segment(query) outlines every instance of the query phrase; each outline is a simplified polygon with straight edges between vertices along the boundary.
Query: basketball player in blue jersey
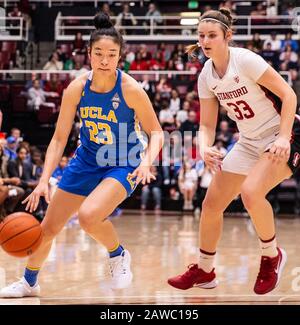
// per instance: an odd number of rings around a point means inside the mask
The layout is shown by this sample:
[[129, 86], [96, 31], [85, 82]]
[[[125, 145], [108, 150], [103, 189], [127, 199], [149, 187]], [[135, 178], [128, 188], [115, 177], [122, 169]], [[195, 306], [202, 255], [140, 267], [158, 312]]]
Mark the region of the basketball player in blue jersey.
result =
[[[48, 255], [53, 239], [61, 230], [70, 217], [77, 211], [81, 227], [93, 238], [108, 249], [112, 279], [112, 288], [119, 289], [128, 287], [132, 280], [132, 273], [130, 269], [131, 258], [129, 252], [120, 243], [115, 228], [107, 218], [120, 203], [133, 192], [139, 182], [145, 184], [155, 178], [150, 171], [150, 167], [157, 156], [163, 144], [163, 133], [151, 104], [146, 94], [134, 79], [117, 69], [123, 42], [122, 36], [116, 31], [107, 15], [100, 12], [94, 19], [96, 29], [91, 33], [89, 52], [92, 71], [74, 80], [64, 92], [61, 108], [55, 132], [47, 150], [44, 171], [37, 188], [24, 201], [27, 210], [31, 212], [37, 208], [40, 196], [44, 196], [49, 203], [48, 183], [51, 174], [61, 159], [77, 110], [81, 118], [80, 145], [65, 171], [57, 189], [50, 203], [42, 225], [44, 235], [42, 243], [37, 252], [30, 256], [22, 279], [2, 289], [0, 297], [14, 297], [37, 296], [41, 293], [37, 280], [38, 272]], [[150, 139], [145, 148], [139, 122]]]
[[[191, 52], [199, 46], [208, 58], [199, 76], [198, 89], [201, 104], [200, 139], [201, 154], [205, 162], [215, 173], [202, 206], [199, 234], [200, 250], [199, 263], [191, 265], [185, 273], [169, 279], [168, 284], [179, 289], [188, 289], [192, 287], [213, 288], [217, 285], [214, 263], [217, 245], [221, 235], [223, 219], [223, 212], [232, 200], [239, 194], [254, 224], [260, 241], [261, 251], [261, 260], [260, 267], [254, 287], [254, 293], [265, 294], [271, 291], [278, 285], [287, 257], [283, 248], [277, 246], [273, 213], [272, 208], [266, 197], [267, 193], [285, 179], [290, 177], [299, 167], [300, 159], [300, 117], [295, 115], [297, 100], [295, 93], [279, 74], [258, 55], [246, 49], [228, 46], [232, 36], [232, 16], [226, 8], [218, 11], [207, 11], [200, 18], [198, 29], [199, 43], [188, 48]], [[240, 138], [225, 158], [213, 147], [218, 113], [220, 105], [226, 110], [229, 118], [235, 121], [240, 133]]]

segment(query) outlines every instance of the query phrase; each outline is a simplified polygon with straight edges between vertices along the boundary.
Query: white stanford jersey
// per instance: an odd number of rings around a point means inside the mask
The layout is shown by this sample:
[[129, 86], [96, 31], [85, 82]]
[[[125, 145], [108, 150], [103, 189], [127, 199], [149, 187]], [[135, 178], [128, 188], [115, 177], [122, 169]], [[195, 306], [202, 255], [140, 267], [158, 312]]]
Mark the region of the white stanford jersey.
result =
[[221, 106], [226, 110], [229, 117], [236, 122], [239, 130], [242, 136], [253, 139], [258, 138], [266, 130], [275, 126], [279, 128], [280, 120], [281, 103], [280, 99], [267, 89], [257, 84], [256, 82], [268, 68], [268, 64], [263, 58], [247, 49], [230, 47], [230, 58], [227, 70], [223, 78], [219, 78], [214, 69], [211, 58], [206, 62], [199, 76], [198, 83], [198, 92], [200, 98], [217, 98]]

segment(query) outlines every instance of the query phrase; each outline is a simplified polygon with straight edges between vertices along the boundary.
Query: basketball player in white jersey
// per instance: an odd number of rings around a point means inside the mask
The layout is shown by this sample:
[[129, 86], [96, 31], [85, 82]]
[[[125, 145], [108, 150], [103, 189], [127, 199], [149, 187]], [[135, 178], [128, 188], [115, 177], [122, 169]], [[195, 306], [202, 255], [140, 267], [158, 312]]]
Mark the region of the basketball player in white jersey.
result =
[[[199, 236], [200, 246], [200, 256], [199, 263], [190, 265], [185, 273], [169, 279], [168, 283], [173, 287], [184, 290], [195, 286], [203, 288], [214, 288], [217, 284], [214, 263], [217, 245], [221, 235], [223, 219], [223, 212], [233, 199], [240, 193], [245, 207], [250, 215], [260, 241], [261, 251], [261, 263], [254, 289], [256, 294], [264, 294], [271, 291], [277, 286], [287, 259], [286, 252], [277, 246], [272, 206], [266, 199], [267, 193], [285, 179], [290, 177], [300, 164], [300, 129], [299, 117], [295, 115], [297, 100], [295, 93], [279, 74], [258, 55], [246, 49], [230, 47], [229, 43], [232, 37], [232, 17], [226, 8], [218, 11], [209, 11], [200, 17], [198, 29], [199, 43], [188, 47], [189, 53], [200, 46], [208, 59], [199, 77], [198, 86], [201, 107], [200, 138], [200, 150], [206, 165], [213, 169], [215, 173], [202, 206]], [[213, 147], [219, 107], [225, 108], [229, 117], [236, 122], [240, 133], [240, 139], [225, 158]]]

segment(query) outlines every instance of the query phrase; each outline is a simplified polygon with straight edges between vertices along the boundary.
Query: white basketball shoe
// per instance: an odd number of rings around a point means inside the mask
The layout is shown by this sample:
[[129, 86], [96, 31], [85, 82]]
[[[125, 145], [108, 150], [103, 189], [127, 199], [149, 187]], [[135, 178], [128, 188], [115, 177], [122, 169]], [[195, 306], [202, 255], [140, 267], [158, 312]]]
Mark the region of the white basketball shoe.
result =
[[0, 290], [0, 298], [14, 298], [31, 297], [35, 297], [40, 295], [40, 287], [37, 282], [32, 288], [28, 283], [23, 276], [19, 281], [13, 283], [5, 287]]
[[128, 250], [124, 250], [120, 256], [117, 256], [109, 259], [109, 263], [110, 271], [112, 279], [112, 289], [122, 289], [126, 288], [130, 285], [132, 281], [133, 275], [130, 268], [131, 261], [131, 257], [129, 252]]

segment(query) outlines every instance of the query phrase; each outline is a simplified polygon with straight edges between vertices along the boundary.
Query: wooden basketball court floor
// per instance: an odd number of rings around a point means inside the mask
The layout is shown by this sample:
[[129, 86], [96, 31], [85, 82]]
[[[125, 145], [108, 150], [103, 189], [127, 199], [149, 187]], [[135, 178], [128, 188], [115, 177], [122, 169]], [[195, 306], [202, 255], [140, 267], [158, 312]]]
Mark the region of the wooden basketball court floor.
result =
[[[123, 245], [131, 251], [134, 279], [131, 288], [116, 291], [110, 290], [109, 279], [108, 260], [105, 249], [99, 245], [81, 230], [76, 220], [71, 221], [63, 230], [55, 241], [47, 262], [41, 272], [39, 279], [43, 294], [38, 298], [8, 299], [0, 299], [0, 304], [31, 304], [35, 305], [54, 304], [159, 304], [167, 305], [208, 304], [300, 304], [300, 218], [287, 216], [282, 216], [276, 220], [278, 242], [287, 250], [288, 260], [279, 287], [269, 294], [261, 296], [255, 294], [252, 290], [258, 270], [260, 261], [259, 243], [249, 218], [238, 215], [225, 217], [223, 235], [220, 242], [216, 264], [217, 275], [220, 283], [217, 288], [210, 290], [195, 288], [185, 291], [178, 290], [169, 286], [166, 281], [168, 277], [182, 273], [190, 263], [196, 262], [198, 257], [197, 233], [198, 229], [198, 221], [192, 215], [156, 214], [127, 212], [112, 220], [117, 228]], [[25, 260], [12, 257], [0, 250], [0, 288], [22, 276]]]

